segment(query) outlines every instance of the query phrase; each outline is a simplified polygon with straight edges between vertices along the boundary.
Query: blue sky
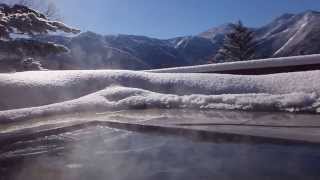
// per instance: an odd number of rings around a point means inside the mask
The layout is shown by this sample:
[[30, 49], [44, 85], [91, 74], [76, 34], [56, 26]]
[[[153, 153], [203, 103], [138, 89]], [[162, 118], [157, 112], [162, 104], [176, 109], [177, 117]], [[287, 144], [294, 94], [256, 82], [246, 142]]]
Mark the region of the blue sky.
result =
[[315, 10], [320, 11], [320, 0], [55, 0], [66, 23], [79, 28], [84, 31], [88, 30], [103, 34], [128, 34], [143, 35], [160, 38], [167, 38], [185, 35], [193, 35], [215, 26], [241, 19], [247, 26], [256, 27], [266, 24], [276, 17], [284, 13], [295, 13], [302, 12], [306, 10]]

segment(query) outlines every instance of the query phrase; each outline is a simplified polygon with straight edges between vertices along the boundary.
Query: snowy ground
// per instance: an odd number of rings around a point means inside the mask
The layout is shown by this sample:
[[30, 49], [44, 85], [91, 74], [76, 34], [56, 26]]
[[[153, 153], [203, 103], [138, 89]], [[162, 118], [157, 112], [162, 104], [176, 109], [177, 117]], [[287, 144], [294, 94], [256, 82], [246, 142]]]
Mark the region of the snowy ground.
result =
[[312, 55], [296, 56], [286, 57], [274, 58], [245, 61], [239, 61], [223, 63], [215, 64], [204, 65], [192, 66], [180, 67], [160, 69], [150, 70], [149, 70], [145, 72], [166, 73], [194, 73], [213, 72], [217, 72], [234, 70], [253, 69], [265, 68], [282, 67], [294, 66], [305, 65], [310, 65], [319, 64], [320, 62], [320, 56], [319, 54], [316, 54]]
[[211, 74], [175, 74], [138, 72], [132, 71], [98, 70], [100, 71], [57, 71], [25, 72], [0, 75], [0, 119], [2, 123], [44, 116], [87, 111], [103, 111], [142, 108], [182, 108], [205, 109], [250, 110], [255, 111], [279, 111], [320, 113], [320, 71], [301, 72], [256, 76], [225, 75]]

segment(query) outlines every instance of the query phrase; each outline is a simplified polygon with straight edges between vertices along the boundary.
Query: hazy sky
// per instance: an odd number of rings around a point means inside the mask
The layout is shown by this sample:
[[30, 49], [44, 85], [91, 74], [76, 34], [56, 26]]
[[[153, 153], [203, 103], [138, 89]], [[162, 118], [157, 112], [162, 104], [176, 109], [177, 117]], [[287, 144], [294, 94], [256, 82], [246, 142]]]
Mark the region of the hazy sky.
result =
[[161, 38], [166, 38], [184, 35], [193, 35], [215, 26], [241, 19], [246, 25], [254, 27], [260, 26], [269, 22], [274, 18], [284, 13], [293, 13], [302, 12], [310, 9], [320, 11], [320, 0], [55, 0], [66, 23], [70, 24], [83, 30], [89, 30], [104, 34], [129, 34], [144, 35]]

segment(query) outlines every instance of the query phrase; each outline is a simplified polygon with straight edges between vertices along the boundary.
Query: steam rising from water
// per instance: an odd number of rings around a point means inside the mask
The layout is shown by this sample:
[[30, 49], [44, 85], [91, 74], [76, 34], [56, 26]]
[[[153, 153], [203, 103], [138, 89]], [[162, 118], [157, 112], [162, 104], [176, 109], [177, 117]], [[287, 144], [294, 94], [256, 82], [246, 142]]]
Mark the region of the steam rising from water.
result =
[[[261, 145], [245, 144], [197, 142], [177, 137], [165, 136], [157, 136], [130, 132], [100, 127], [93, 127], [71, 132], [13, 144], [0, 148], [0, 171], [3, 178], [15, 180], [26, 179], [35, 180], [40, 179], [57, 180], [108, 179], [112, 180], [137, 179], [141, 180], [148, 179], [160, 180], [165, 179], [210, 179], [214, 178], [225, 179], [255, 179], [300, 178], [310, 177], [315, 179], [319, 174], [319, 149], [308, 147], [293, 147], [265, 144]], [[4, 161], [4, 157], [11, 160], [11, 164]]]

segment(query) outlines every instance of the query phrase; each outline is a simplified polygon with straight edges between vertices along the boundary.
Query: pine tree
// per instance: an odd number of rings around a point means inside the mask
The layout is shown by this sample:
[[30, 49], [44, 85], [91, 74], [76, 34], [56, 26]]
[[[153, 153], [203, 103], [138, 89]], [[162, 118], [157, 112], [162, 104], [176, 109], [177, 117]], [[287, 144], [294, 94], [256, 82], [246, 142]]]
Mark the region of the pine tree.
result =
[[0, 0], [2, 3], [7, 4], [11, 6], [16, 5], [20, 5], [25, 6], [29, 8], [34, 9], [40, 12], [46, 16], [49, 20], [55, 20], [59, 21], [62, 19], [59, 13], [59, 11], [54, 1], [50, 0]]
[[226, 34], [223, 46], [222, 47], [219, 51], [216, 57], [217, 60], [222, 62], [229, 61], [241, 61], [253, 59], [255, 56], [255, 50], [256, 44], [254, 41], [254, 36], [253, 31], [243, 25], [241, 21], [239, 21], [235, 24], [231, 24], [232, 30], [229, 34]]

